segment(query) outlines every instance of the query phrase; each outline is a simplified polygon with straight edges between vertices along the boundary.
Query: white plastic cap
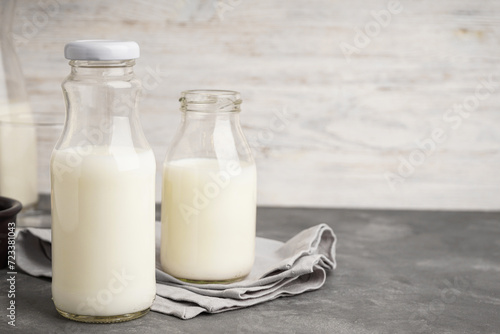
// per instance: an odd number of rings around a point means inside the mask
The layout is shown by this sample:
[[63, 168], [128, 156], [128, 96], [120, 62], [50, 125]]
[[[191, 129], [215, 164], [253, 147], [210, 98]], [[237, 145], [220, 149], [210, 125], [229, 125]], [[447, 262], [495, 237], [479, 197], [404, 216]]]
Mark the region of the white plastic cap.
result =
[[140, 50], [139, 46], [136, 42], [132, 41], [104, 40], [79, 40], [77, 41], [71, 42], [65, 45], [64, 53], [66, 59], [73, 60], [92, 60], [97, 61], [138, 59], [140, 55]]

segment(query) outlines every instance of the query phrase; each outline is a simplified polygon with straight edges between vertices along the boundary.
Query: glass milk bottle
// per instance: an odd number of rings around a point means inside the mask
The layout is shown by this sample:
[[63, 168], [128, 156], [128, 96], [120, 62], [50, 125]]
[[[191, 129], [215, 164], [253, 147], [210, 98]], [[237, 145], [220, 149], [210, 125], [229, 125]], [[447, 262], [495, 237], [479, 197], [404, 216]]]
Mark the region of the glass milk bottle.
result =
[[168, 152], [163, 167], [161, 257], [161, 265], [164, 271], [181, 280], [205, 283], [237, 281], [245, 277], [251, 270], [254, 260], [256, 217], [256, 167], [250, 150], [239, 123], [239, 117], [241, 100], [238, 91], [193, 90], [183, 92], [181, 98], [182, 121]]
[[27, 95], [23, 76], [18, 58], [15, 52], [11, 28], [14, 15], [15, 0], [4, 0], [0, 6], [0, 196], [6, 196], [16, 199], [22, 203], [24, 208], [34, 207], [38, 199], [37, 182], [37, 169], [36, 130], [33, 125], [33, 117]]
[[65, 57], [70, 60], [71, 72], [62, 85], [67, 111], [65, 128], [51, 156], [52, 257], [53, 272], [52, 289], [53, 301], [60, 314], [73, 320], [88, 322], [116, 322], [134, 319], [147, 313], [155, 297], [155, 158], [141, 128], [137, 107], [137, 98], [141, 90], [141, 83], [135, 76], [133, 67], [139, 55], [139, 46], [134, 42], [108, 41], [77, 41], [65, 45]]

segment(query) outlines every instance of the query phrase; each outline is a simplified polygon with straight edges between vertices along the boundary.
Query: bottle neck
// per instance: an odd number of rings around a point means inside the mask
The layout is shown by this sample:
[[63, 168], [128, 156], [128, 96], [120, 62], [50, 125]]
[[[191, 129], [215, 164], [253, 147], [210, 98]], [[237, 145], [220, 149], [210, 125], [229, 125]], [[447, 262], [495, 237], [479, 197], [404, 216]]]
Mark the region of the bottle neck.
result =
[[101, 61], [75, 60], [71, 60], [69, 63], [71, 66], [71, 75], [88, 76], [111, 77], [118, 77], [130, 75], [134, 75], [133, 67], [135, 64], [135, 60], [123, 60]]
[[141, 88], [140, 80], [135, 77], [133, 70], [134, 60], [112, 61], [91, 61], [71, 60], [71, 73], [62, 84], [67, 110], [66, 126], [61, 140], [58, 144], [58, 149], [69, 147], [90, 145], [95, 146], [118, 146], [140, 148], [149, 148], [141, 128], [137, 109]]
[[[182, 114], [182, 121], [186, 123], [193, 123], [202, 122], [205, 124], [212, 124], [212, 126], [221, 126], [221, 124], [225, 124], [229, 125], [233, 123], [239, 124], [239, 112], [211, 112], [189, 111], [184, 111]], [[210, 126], [206, 129], [210, 131]]]
[[241, 100], [238, 92], [230, 91], [221, 91], [206, 90], [202, 91], [189, 91], [183, 92], [180, 99], [182, 115], [182, 121], [167, 155], [166, 161], [195, 158], [212, 159], [220, 161], [244, 161], [248, 163], [253, 163], [253, 159], [239, 122]]
[[212, 90], [191, 90], [182, 92], [180, 100], [181, 104], [182, 120], [186, 132], [198, 132], [200, 136], [210, 136], [214, 133], [226, 130], [230, 132], [234, 129], [239, 128], [239, 117], [241, 101], [239, 93], [234, 91]]

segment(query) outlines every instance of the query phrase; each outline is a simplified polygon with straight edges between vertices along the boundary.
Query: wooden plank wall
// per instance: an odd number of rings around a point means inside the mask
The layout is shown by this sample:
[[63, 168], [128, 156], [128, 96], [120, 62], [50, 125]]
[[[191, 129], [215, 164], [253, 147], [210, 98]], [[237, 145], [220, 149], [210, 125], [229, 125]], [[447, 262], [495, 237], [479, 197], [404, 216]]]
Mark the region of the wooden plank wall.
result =
[[[70, 69], [63, 57], [64, 43], [77, 39], [133, 39], [141, 45], [143, 55], [137, 65], [137, 74], [148, 83], [141, 105], [143, 126], [157, 157], [159, 169], [180, 117], [177, 102], [180, 91], [197, 88], [221, 88], [241, 91], [244, 101], [241, 122], [255, 153], [259, 175], [258, 204], [269, 206], [494, 210], [500, 209], [500, 1], [469, 0], [374, 1], [318, 0], [261, 1], [239, 0], [202, 1], [198, 0], [133, 0], [125, 1], [99, 0], [19, 0], [14, 29], [18, 52], [23, 66], [33, 108], [38, 112], [64, 112], [60, 83]], [[46, 181], [41, 187], [45, 192], [49, 189]], [[158, 200], [160, 191], [160, 176], [158, 172]]]

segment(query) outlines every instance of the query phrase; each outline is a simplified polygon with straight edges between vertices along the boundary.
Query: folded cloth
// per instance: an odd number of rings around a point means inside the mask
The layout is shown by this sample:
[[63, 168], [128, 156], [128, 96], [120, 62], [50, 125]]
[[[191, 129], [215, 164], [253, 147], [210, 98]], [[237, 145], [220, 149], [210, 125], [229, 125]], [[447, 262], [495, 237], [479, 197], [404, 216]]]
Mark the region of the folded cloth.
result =
[[[336, 235], [328, 225], [321, 224], [302, 231], [285, 243], [263, 238], [256, 238], [256, 249], [255, 262], [251, 272], [244, 280], [228, 284], [197, 284], [181, 281], [164, 272], [161, 268], [159, 260], [160, 238], [160, 226], [157, 222], [156, 231], [156, 243], [157, 259], [156, 266], [157, 296], [151, 309], [157, 312], [175, 316], [182, 319], [190, 319], [203, 312], [216, 313], [247, 307], [284, 296], [296, 295], [308, 291], [319, 289], [325, 282], [327, 272], [336, 268], [335, 256]], [[49, 229], [29, 228], [20, 231], [16, 241], [17, 259], [17, 266], [30, 275], [37, 276], [51, 277], [51, 233]]]

